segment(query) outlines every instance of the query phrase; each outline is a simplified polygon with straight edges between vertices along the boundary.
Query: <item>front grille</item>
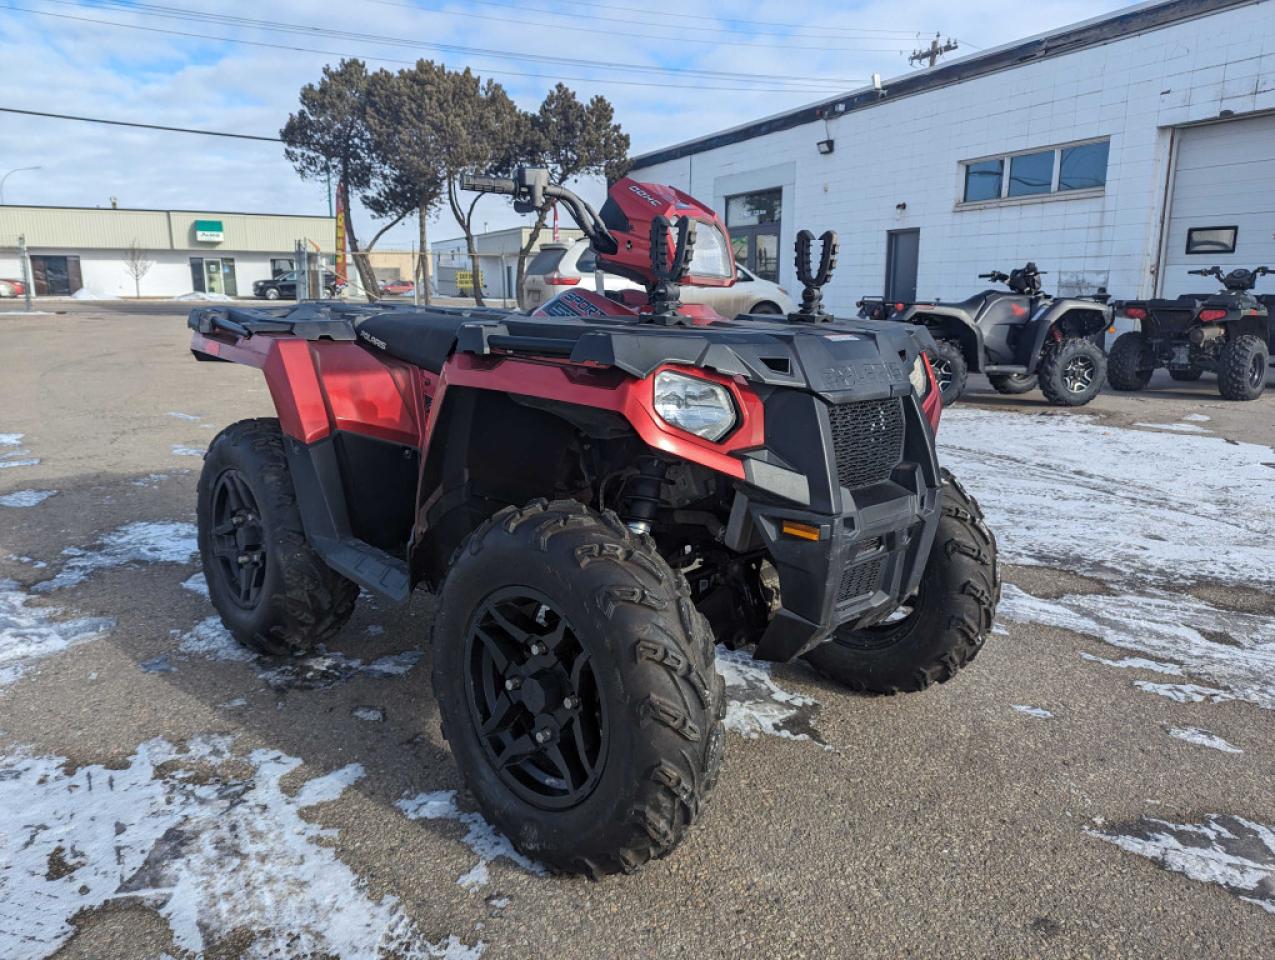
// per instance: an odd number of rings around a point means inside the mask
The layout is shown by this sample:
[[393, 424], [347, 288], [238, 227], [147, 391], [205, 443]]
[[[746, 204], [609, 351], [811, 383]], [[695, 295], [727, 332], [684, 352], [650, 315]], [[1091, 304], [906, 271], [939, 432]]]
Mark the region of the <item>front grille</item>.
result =
[[902, 460], [904, 439], [904, 419], [901, 399], [896, 398], [830, 404], [830, 416], [838, 480], [842, 486], [856, 488], [888, 479], [893, 469]]
[[883, 559], [878, 557], [844, 568], [842, 575], [837, 600], [839, 604], [877, 590]]

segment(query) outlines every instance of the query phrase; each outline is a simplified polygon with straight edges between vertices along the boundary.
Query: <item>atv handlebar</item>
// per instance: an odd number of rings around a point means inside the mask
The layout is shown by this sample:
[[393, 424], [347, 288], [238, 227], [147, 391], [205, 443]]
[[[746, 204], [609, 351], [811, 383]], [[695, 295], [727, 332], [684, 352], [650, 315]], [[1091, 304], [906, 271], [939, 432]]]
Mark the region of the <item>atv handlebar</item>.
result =
[[503, 178], [463, 173], [460, 183], [462, 189], [483, 193], [513, 195], [515, 210], [522, 213], [539, 212], [551, 201], [561, 201], [592, 245], [595, 251], [604, 255], [617, 253], [618, 245], [595, 210], [585, 201], [567, 188], [550, 183], [547, 168], [519, 167], [514, 178]]

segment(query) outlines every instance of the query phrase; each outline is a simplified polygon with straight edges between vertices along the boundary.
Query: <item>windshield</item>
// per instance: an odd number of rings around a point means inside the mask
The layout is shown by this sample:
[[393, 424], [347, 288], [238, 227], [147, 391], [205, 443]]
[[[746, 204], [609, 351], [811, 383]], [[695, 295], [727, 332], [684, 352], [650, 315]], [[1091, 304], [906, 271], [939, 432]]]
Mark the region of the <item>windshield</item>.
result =
[[539, 251], [531, 262], [527, 269], [528, 274], [542, 275], [555, 271], [566, 250], [559, 248], [547, 248]]
[[732, 276], [731, 259], [726, 240], [720, 229], [713, 224], [698, 220], [694, 251], [688, 273], [692, 276], [726, 278]]

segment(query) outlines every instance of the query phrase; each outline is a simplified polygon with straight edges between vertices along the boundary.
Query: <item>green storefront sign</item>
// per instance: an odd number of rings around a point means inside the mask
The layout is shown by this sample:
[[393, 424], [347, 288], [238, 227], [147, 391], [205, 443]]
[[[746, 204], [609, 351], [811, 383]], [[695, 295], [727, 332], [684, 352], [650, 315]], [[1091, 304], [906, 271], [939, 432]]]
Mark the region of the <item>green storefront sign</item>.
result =
[[224, 231], [223, 222], [218, 220], [196, 220], [194, 223], [195, 239], [200, 242], [213, 242], [218, 243], [224, 241]]

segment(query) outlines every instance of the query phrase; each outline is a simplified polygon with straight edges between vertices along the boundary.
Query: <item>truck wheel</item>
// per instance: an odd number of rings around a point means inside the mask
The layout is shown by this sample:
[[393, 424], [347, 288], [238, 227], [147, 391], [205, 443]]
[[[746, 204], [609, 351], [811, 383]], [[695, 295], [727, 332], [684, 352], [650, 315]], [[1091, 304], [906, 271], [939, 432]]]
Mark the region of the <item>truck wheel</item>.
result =
[[1203, 373], [1203, 368], [1193, 363], [1189, 368], [1170, 368], [1169, 371], [1170, 376], [1173, 380], [1181, 382], [1194, 382], [1199, 380]]
[[576, 501], [537, 501], [521, 509], [505, 508], [476, 530], [460, 549], [441, 587], [433, 632], [433, 684], [446, 736], [463, 778], [487, 818], [525, 854], [559, 870], [597, 876], [635, 869], [672, 851], [700, 813], [717, 778], [724, 743], [725, 685], [714, 666], [714, 642], [706, 620], [692, 605], [686, 579], [666, 564], [649, 538], [632, 535], [613, 512], [598, 514]]
[[865, 629], [841, 631], [803, 656], [818, 673], [855, 691], [888, 694], [923, 690], [932, 683], [948, 681], [976, 656], [990, 632], [1001, 589], [995, 538], [984, 522], [980, 506], [946, 470], [942, 471], [942, 511], [936, 538], [917, 593], [887, 621]]
[[1254, 400], [1261, 396], [1265, 389], [1269, 359], [1268, 347], [1263, 340], [1253, 335], [1243, 335], [1228, 342], [1221, 350], [1217, 371], [1219, 392], [1224, 399], [1241, 401]]
[[937, 353], [932, 366], [940, 387], [943, 405], [948, 406], [956, 402], [964, 391], [968, 375], [968, 366], [959, 344], [954, 341], [943, 339], [936, 340]]
[[1107, 358], [1107, 380], [1114, 390], [1129, 392], [1144, 389], [1151, 380], [1155, 366], [1153, 357], [1142, 333], [1130, 331], [1120, 335], [1112, 346]]
[[300, 655], [338, 631], [352, 615], [359, 590], [356, 584], [330, 569], [308, 544], [302, 526], [277, 419], [242, 420], [221, 431], [211, 442], [199, 480], [197, 507], [199, 549], [211, 600], [227, 629], [241, 644], [270, 655]]
[[1107, 359], [1101, 348], [1086, 338], [1066, 338], [1060, 342], [1048, 344], [1042, 352], [1039, 364], [1040, 387], [1046, 398], [1054, 405], [1079, 406], [1087, 404], [1098, 394], [1106, 377]]
[[1006, 395], [1017, 395], [1024, 394], [1038, 387], [1038, 376], [1029, 374], [1015, 374], [1013, 375], [989, 375], [988, 379], [994, 389], [999, 393]]
[[264, 295], [267, 300], [278, 300], [280, 297], [279, 289], [271, 287], [272, 288], [267, 288]]

